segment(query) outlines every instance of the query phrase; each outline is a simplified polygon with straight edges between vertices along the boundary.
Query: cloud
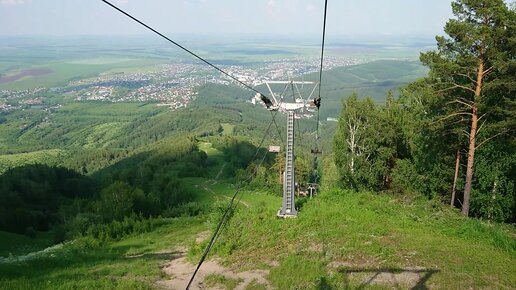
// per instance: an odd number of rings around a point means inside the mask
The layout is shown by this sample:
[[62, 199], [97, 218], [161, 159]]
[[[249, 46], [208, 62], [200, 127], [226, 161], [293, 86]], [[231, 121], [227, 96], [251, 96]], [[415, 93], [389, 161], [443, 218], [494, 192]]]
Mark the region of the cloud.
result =
[[9, 6], [20, 5], [25, 4], [31, 2], [30, 0], [0, 0], [0, 4], [2, 5]]

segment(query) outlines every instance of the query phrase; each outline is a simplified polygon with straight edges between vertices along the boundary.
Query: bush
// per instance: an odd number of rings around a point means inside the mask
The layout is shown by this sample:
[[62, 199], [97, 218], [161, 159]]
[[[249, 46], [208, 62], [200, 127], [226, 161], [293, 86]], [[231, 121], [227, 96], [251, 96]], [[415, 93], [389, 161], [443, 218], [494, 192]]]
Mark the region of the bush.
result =
[[163, 225], [166, 221], [161, 218], [152, 219], [154, 218], [145, 219], [144, 217], [133, 214], [133, 215], [126, 217], [120, 221], [115, 220], [109, 223], [101, 224], [95, 224], [89, 227], [86, 233], [86, 236], [91, 237], [103, 243], [108, 241], [117, 240], [129, 235], [145, 233], [151, 231], [157, 227]]
[[197, 202], [188, 202], [190, 203], [183, 204], [179, 206], [173, 207], [165, 211], [163, 214], [164, 217], [168, 217], [172, 218], [179, 217], [192, 216], [196, 216], [207, 212], [208, 210], [208, 206], [206, 205], [201, 204]]
[[405, 159], [401, 159], [396, 161], [396, 165], [392, 172], [392, 180], [391, 189], [395, 192], [421, 192], [421, 185], [422, 181], [420, 176], [417, 172], [417, 168], [412, 161]]

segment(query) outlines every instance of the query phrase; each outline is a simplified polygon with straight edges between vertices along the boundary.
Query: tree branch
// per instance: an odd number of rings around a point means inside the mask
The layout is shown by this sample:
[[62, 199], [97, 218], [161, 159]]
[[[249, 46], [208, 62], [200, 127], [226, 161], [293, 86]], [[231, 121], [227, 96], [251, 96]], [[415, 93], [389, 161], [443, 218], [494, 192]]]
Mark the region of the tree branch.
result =
[[[478, 128], [476, 132], [477, 137], [479, 133], [480, 132], [484, 125], [487, 121], [486, 119], [485, 122], [484, 120]], [[485, 115], [485, 114], [481, 116], [482, 117], [486, 116]], [[476, 121], [480, 121], [480, 117], [479, 119]]]
[[477, 121], [479, 121], [487, 115], [489, 113], [485, 112], [487, 113], [482, 114], [478, 119]]
[[494, 68], [494, 66], [492, 66], [490, 67], [483, 72], [482, 77], [484, 77], [488, 74], [492, 72]]
[[451, 101], [446, 104], [457, 103], [462, 104], [470, 108], [473, 108], [473, 105], [471, 104], [458, 99]]
[[452, 117], [462, 115], [467, 115], [471, 116], [472, 114], [473, 113], [463, 112], [455, 112], [457, 113], [453, 113], [442, 118], [430, 123], [430, 124], [434, 124], [445, 120]]
[[436, 91], [438, 93], [450, 90], [457, 88], [459, 88], [470, 91], [470, 92], [475, 93], [475, 90], [471, 88], [461, 85], [449, 82], [454, 86], [452, 86], [448, 88]]
[[454, 74], [465, 77], [475, 84], [476, 86], [476, 80], [475, 80], [468, 75], [470, 74], [456, 73]]
[[512, 130], [506, 129], [486, 139], [480, 143], [474, 148], [477, 149], [484, 144], [489, 141], [497, 137], [506, 133], [510, 132]]

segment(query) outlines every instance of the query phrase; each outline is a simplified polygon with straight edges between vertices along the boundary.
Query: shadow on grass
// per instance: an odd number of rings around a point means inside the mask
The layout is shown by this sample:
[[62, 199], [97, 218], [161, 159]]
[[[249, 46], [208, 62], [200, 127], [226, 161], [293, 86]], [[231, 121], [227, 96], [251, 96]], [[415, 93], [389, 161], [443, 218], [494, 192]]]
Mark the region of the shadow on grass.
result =
[[4, 279], [16, 281], [20, 281], [29, 277], [31, 282], [38, 282], [50, 280], [57, 281], [63, 281], [64, 277], [93, 281], [98, 278], [99, 272], [103, 275], [107, 273], [114, 272], [111, 278], [122, 278], [123, 274], [129, 272], [136, 270], [135, 268], [153, 267], [155, 262], [162, 262], [176, 259], [184, 256], [184, 253], [179, 251], [161, 252], [149, 252], [131, 256], [126, 255], [128, 248], [135, 248], [135, 245], [110, 248], [100, 248], [62, 252], [55, 256], [53, 255], [40, 257], [29, 260], [9, 263], [0, 263], [0, 282]]
[[[403, 269], [399, 268], [355, 268], [342, 268], [337, 272], [344, 274], [346, 283], [349, 285], [350, 275], [361, 273], [366, 273], [366, 279], [360, 285], [355, 288], [359, 289], [363, 289], [370, 285], [375, 284], [392, 286], [397, 289], [428, 289], [426, 284], [433, 274], [440, 272], [440, 270], [434, 269], [407, 268]], [[333, 289], [327, 285], [320, 285], [319, 289]]]

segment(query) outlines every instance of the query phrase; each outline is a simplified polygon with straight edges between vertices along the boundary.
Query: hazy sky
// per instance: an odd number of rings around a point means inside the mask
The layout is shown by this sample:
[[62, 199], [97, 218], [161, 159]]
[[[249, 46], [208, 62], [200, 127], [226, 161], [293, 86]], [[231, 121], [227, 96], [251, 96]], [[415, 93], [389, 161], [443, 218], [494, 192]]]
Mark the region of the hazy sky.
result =
[[[193, 33], [198, 34], [233, 33], [319, 35], [321, 30], [324, 0], [111, 0], [115, 4], [162, 32], [169, 34], [176, 33]], [[107, 35], [130, 34], [149, 34], [144, 29], [107, 5], [100, 0], [0, 0], [0, 35]], [[443, 34], [442, 29], [447, 19], [452, 16], [451, 11], [450, 0], [329, 0], [328, 9], [328, 35], [368, 36], [383, 35], [420, 35], [426, 38], [438, 34]]]

